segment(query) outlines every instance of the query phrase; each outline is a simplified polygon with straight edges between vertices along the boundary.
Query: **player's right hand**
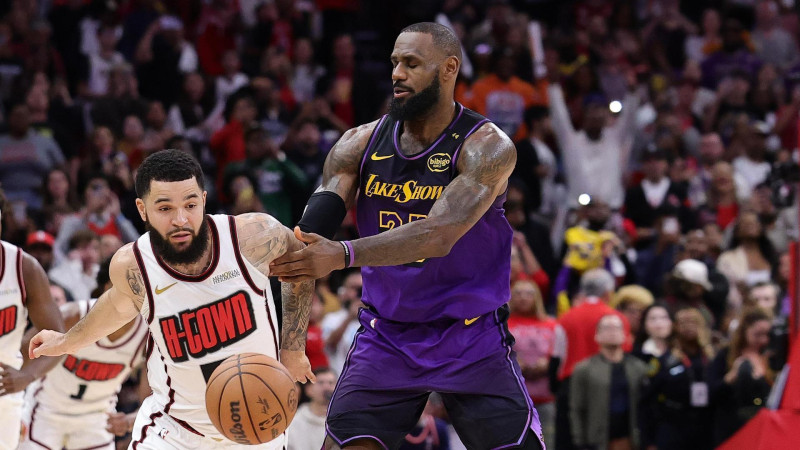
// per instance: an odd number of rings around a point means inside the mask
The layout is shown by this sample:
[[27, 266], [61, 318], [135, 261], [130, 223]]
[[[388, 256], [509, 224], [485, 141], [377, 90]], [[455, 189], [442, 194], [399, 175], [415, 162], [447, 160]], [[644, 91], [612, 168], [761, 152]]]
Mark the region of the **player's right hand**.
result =
[[68, 352], [63, 348], [64, 340], [64, 333], [57, 332], [52, 330], [42, 330], [35, 335], [31, 340], [29, 346], [29, 358], [34, 359], [41, 356], [60, 356]]
[[123, 436], [132, 431], [135, 417], [135, 414], [127, 414], [119, 412], [114, 412], [112, 413], [107, 413], [107, 417], [108, 415], [106, 430], [117, 436]]

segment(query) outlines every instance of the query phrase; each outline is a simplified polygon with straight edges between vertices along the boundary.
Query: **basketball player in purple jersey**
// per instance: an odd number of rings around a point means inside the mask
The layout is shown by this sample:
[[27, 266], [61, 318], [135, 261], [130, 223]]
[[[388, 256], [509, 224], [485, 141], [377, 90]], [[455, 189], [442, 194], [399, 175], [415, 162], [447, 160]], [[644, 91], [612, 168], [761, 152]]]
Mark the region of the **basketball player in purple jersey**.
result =
[[[532, 404], [511, 347], [513, 340], [507, 329], [512, 231], [502, 212], [508, 178], [517, 160], [514, 145], [496, 125], [452, 100], [461, 59], [460, 43], [450, 29], [434, 23], [420, 23], [407, 27], [398, 35], [392, 54], [394, 92], [389, 114], [378, 121], [349, 130], [331, 150], [324, 167], [322, 187], [312, 196], [295, 234], [309, 246], [275, 259], [270, 272], [292, 282], [317, 278], [339, 268], [362, 266], [365, 308], [359, 314], [361, 327], [355, 337], [328, 411], [326, 448], [397, 448], [419, 419], [430, 391], [439, 392], [462, 442], [470, 449], [510, 448], [537, 449], [544, 447], [538, 416]], [[329, 241], [354, 201], [357, 208], [360, 239], [342, 242]]]

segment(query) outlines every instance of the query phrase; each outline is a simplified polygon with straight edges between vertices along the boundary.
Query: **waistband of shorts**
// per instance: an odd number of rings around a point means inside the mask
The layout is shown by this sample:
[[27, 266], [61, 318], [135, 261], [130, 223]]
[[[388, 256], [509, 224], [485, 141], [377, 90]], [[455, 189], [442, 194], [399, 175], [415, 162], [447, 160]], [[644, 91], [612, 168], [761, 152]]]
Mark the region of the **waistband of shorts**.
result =
[[166, 412], [166, 416], [167, 416], [172, 420], [185, 429], [190, 432], [201, 437], [205, 437], [206, 436], [196, 430], [190, 425], [186, 422], [171, 415], [167, 413]]

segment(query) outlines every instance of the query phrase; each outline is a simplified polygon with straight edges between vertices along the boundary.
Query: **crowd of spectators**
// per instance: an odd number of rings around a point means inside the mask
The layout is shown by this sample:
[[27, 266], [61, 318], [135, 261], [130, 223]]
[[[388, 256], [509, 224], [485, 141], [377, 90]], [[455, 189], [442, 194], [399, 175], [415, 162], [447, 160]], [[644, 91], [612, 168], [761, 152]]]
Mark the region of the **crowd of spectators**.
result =
[[[462, 40], [465, 55], [455, 99], [491, 119], [515, 140], [519, 158], [507, 192], [506, 215], [514, 230], [509, 328], [517, 339], [517, 358], [542, 420], [548, 449], [706, 449], [725, 440], [760, 409], [785, 361], [789, 243], [798, 238], [798, 120], [800, 116], [800, 5], [792, 0], [457, 0], [385, 2], [354, 0], [9, 0], [0, 2], [0, 187], [3, 191], [2, 238], [32, 253], [50, 274], [53, 296], [63, 302], [90, 297], [101, 262], [145, 231], [134, 204], [133, 175], [144, 157], [163, 148], [179, 148], [197, 157], [207, 175], [208, 213], [264, 211], [293, 227], [319, 180], [327, 152], [346, 129], [384, 114], [391, 89], [389, 55], [396, 34], [409, 23], [432, 19], [450, 25]], [[353, 270], [318, 281], [309, 335], [308, 354], [325, 382], [305, 390], [308, 403], [297, 416], [302, 436], [324, 428], [324, 410], [358, 324], [354, 318], [361, 304], [361, 274]], [[407, 448], [457, 448], [458, 441], [448, 434], [440, 399], [432, 398]], [[350, 214], [338, 234], [344, 239], [358, 236]], [[136, 397], [122, 392], [120, 408], [136, 408]]]

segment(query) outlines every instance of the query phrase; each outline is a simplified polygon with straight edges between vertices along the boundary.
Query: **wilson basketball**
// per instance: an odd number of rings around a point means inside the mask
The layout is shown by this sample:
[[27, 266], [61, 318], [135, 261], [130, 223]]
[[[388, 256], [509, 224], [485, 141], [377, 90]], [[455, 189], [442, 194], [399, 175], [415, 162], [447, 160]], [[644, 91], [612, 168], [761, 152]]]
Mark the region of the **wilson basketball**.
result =
[[265, 355], [254, 353], [245, 353], [227, 358], [215, 369], [208, 381], [206, 391], [206, 406], [209, 417], [216, 428], [228, 439], [241, 444], [257, 444], [269, 442], [283, 433], [293, 419], [298, 405], [298, 390], [287, 369], [278, 361]]

